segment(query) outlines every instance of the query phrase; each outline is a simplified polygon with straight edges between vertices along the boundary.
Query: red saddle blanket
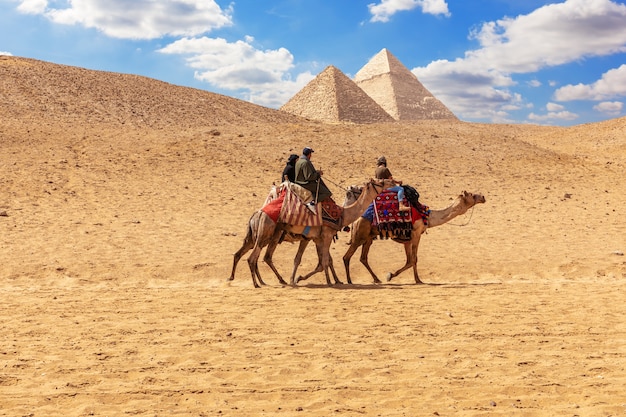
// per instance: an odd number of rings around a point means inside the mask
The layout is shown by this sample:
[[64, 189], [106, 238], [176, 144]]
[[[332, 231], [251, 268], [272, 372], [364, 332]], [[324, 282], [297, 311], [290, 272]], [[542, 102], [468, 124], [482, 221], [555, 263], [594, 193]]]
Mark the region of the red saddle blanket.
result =
[[294, 226], [320, 226], [324, 224], [339, 230], [343, 211], [343, 207], [339, 206], [330, 198], [328, 198], [322, 202], [317, 204], [315, 213], [304, 204], [298, 194], [289, 187], [282, 184], [273, 188], [268, 196], [264, 205], [261, 209], [264, 212], [275, 222], [285, 223]]
[[285, 223], [294, 226], [322, 226], [322, 221], [321, 211], [318, 204], [317, 214], [305, 206], [297, 195], [287, 187], [278, 187], [270, 193], [264, 205], [261, 209], [264, 212], [275, 222]]
[[[388, 190], [383, 190], [376, 198], [374, 202], [374, 210], [375, 210], [373, 223], [376, 225], [383, 223], [412, 223], [414, 209], [403, 211], [399, 209], [399, 204], [397, 192]], [[406, 205], [406, 202], [401, 203]]]
[[331, 227], [337, 230], [341, 230], [342, 226], [342, 221], [343, 207], [339, 206], [330, 197], [318, 204], [318, 208], [321, 204], [322, 212], [322, 220], [324, 225]]
[[379, 194], [370, 208], [372, 208], [373, 214], [369, 214], [367, 218], [373, 218], [372, 221], [373, 226], [377, 227], [381, 238], [391, 238], [403, 241], [407, 241], [411, 239], [413, 225], [413, 221], [417, 221], [421, 220], [426, 226], [428, 223], [428, 218], [430, 214], [430, 209], [426, 206], [422, 205], [418, 208], [412, 205], [410, 210], [399, 210], [399, 204], [396, 191], [386, 190]]

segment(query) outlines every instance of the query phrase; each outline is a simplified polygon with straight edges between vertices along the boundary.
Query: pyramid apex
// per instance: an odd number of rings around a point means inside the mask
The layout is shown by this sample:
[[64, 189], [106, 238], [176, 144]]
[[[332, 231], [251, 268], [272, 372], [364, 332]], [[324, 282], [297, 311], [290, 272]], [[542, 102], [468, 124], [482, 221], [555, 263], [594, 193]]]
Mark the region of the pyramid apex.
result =
[[354, 81], [358, 83], [365, 80], [376, 77], [383, 74], [392, 73], [402, 73], [406, 75], [412, 74], [388, 49], [384, 48], [380, 51], [369, 60], [367, 64], [360, 69], [355, 76]]
[[357, 72], [354, 79], [357, 85], [371, 97], [389, 114], [396, 120], [447, 119], [456, 119], [455, 115], [442, 103], [438, 100], [422, 85], [414, 74], [407, 68], [387, 49], [383, 48], [380, 52], [373, 56], [368, 63]]

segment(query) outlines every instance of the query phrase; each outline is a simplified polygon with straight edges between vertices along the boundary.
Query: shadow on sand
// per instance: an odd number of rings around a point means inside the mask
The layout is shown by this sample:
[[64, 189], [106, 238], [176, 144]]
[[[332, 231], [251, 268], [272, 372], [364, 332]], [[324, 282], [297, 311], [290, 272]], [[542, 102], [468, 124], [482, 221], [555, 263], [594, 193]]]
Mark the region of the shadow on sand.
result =
[[308, 284], [300, 283], [294, 286], [283, 286], [281, 287], [290, 288], [326, 289], [343, 290], [399, 290], [407, 288], [437, 287], [458, 288], [468, 288], [478, 286], [483, 286], [502, 285], [502, 282], [480, 282], [478, 283], [424, 283], [420, 284], [410, 283], [391, 283], [373, 284], [348, 284], [344, 283], [340, 284], [336, 284], [329, 286], [326, 284]]

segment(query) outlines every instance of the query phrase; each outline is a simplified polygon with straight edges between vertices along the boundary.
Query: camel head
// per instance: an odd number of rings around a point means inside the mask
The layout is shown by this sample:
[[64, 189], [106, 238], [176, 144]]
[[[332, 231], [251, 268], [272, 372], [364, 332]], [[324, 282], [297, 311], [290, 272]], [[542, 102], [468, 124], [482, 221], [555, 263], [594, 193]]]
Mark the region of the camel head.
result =
[[361, 186], [353, 186], [348, 190], [346, 192], [346, 197], [344, 201], [344, 208], [348, 208], [359, 205], [369, 205], [376, 197], [380, 193], [385, 190], [393, 187], [396, 185], [394, 181], [390, 179], [372, 179]]
[[396, 184], [394, 180], [390, 179], [370, 179], [361, 189], [361, 194], [358, 198], [364, 197], [373, 199], [384, 190], [394, 187]]
[[345, 198], [343, 204], [344, 207], [353, 204], [358, 198], [361, 194], [363, 189], [363, 186], [357, 185], [351, 185], [346, 189], [346, 193]]
[[477, 204], [486, 202], [486, 200], [484, 196], [480, 194], [473, 194], [466, 191], [462, 191], [464, 192], [458, 196], [460, 197], [458, 197], [466, 208], [470, 208]]

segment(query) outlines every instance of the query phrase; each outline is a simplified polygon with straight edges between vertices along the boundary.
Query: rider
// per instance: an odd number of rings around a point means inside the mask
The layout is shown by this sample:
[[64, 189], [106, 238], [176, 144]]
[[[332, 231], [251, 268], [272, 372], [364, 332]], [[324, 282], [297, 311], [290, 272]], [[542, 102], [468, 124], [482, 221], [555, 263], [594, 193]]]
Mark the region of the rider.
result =
[[326, 186], [321, 178], [323, 174], [322, 170], [316, 170], [310, 160], [313, 152], [315, 151], [309, 147], [305, 147], [303, 150], [302, 155], [296, 163], [295, 170], [295, 182], [311, 192], [314, 198], [313, 205], [330, 197], [333, 193]]
[[[378, 179], [393, 179], [392, 173], [387, 166], [387, 161], [385, 156], [382, 156], [377, 159], [377, 167], [375, 171], [375, 177]], [[402, 181], [398, 181], [394, 180], [398, 185], [388, 189], [388, 190], [397, 192], [399, 210], [404, 211], [410, 211], [410, 204], [403, 204], [405, 192], [402, 186]]]
[[282, 174], [281, 182], [289, 181], [290, 182], [295, 182], [295, 168], [296, 162], [300, 157], [296, 154], [291, 154], [289, 157], [285, 167]]

